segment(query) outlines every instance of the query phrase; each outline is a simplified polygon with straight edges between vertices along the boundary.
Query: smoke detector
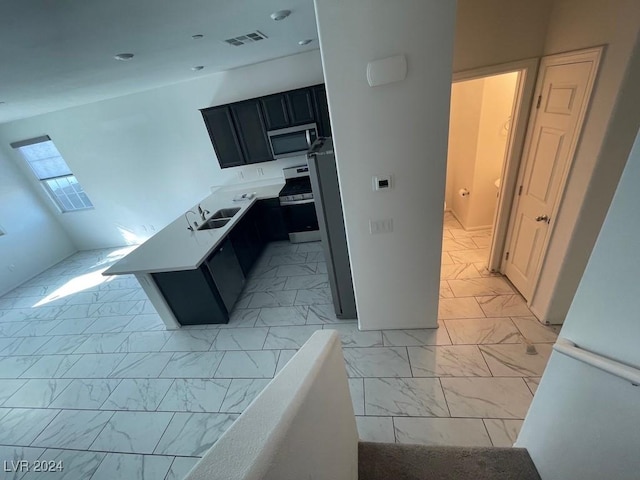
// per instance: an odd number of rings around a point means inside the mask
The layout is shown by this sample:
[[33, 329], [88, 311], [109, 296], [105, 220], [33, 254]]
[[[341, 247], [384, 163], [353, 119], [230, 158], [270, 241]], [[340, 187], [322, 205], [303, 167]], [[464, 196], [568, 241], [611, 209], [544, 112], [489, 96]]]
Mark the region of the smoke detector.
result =
[[114, 59], [121, 61], [128, 61], [132, 59], [133, 59], [134, 55], [133, 53], [119, 53], [114, 56]]
[[280, 21], [286, 18], [291, 14], [291, 10], [282, 10], [274, 12], [270, 16], [270, 18], [275, 21]]

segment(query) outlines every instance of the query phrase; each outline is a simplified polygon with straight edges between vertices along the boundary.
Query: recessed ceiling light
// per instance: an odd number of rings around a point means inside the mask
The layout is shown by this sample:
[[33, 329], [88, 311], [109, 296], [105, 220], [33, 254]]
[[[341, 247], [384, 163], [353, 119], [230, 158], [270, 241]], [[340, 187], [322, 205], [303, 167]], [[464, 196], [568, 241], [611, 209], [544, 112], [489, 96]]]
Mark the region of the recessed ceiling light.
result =
[[198, 66], [191, 67], [191, 70], [195, 71], [199, 71], [204, 69], [204, 66], [200, 65]]
[[312, 39], [306, 39], [298, 42], [298, 43], [300, 46], [304, 46], [307, 45], [313, 41]]
[[114, 59], [121, 61], [127, 61], [131, 60], [134, 56], [134, 54], [132, 53], [119, 53], [121, 54], [116, 54], [114, 57]]
[[289, 10], [282, 10], [274, 12], [270, 15], [271, 19], [275, 21], [279, 21], [284, 19], [288, 17], [291, 13], [291, 11]]
[[202, 34], [194, 34], [196, 35], [192, 35], [192, 39], [197, 40], [201, 39], [205, 36]]

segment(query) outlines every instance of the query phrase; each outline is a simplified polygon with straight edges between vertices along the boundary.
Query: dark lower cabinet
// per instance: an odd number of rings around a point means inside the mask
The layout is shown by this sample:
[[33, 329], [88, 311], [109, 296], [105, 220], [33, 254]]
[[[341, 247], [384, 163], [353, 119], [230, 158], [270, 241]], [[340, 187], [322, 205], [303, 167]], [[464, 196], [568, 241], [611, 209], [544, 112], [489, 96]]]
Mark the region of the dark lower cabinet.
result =
[[231, 312], [244, 287], [246, 277], [242, 269], [232, 243], [228, 236], [216, 249], [214, 253], [207, 259], [206, 263], [218, 293], [226, 309], [227, 313]]
[[245, 278], [230, 240], [227, 238], [208, 258], [198, 269], [170, 272], [152, 273], [153, 278], [179, 323], [185, 325], [223, 323], [228, 323], [230, 313], [244, 286]]
[[260, 221], [259, 206], [256, 202], [251, 208], [234, 227], [229, 236], [233, 245], [241, 268], [246, 277], [264, 249], [266, 242], [260, 230]]
[[268, 242], [278, 240], [288, 240], [288, 233], [280, 203], [276, 198], [257, 201], [233, 227], [227, 236], [208, 258], [197, 269], [171, 272], [152, 273], [152, 277], [179, 323], [183, 325], [222, 323], [228, 323], [230, 314], [244, 287], [246, 278]]
[[282, 209], [279, 203], [279, 199], [266, 199], [258, 201], [259, 211], [259, 228], [264, 241], [289, 240], [287, 227]]

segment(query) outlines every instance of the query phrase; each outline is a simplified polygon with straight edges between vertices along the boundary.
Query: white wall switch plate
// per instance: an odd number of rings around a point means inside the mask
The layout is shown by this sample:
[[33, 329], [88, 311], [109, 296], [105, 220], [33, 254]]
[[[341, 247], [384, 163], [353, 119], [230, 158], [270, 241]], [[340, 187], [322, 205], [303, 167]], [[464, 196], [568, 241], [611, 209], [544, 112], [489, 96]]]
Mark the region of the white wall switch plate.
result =
[[393, 231], [393, 219], [382, 219], [380, 220], [370, 220], [369, 225], [371, 234], [389, 233]]

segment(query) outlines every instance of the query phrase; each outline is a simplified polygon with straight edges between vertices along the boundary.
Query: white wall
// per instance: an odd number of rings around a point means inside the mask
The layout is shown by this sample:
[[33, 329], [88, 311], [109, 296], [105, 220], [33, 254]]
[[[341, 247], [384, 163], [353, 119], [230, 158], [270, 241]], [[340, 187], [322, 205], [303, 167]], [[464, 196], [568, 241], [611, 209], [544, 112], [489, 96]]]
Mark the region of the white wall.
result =
[[[518, 73], [515, 72], [483, 78], [453, 83], [452, 87], [448, 158], [447, 163], [447, 189], [445, 197], [454, 214], [465, 229], [476, 229], [484, 227], [490, 227], [493, 223], [498, 191], [495, 186], [495, 180], [501, 177], [508, 135], [508, 131], [505, 127], [512, 111]], [[459, 190], [464, 188], [470, 191], [470, 195], [465, 197], [459, 196]]]
[[[638, 387], [555, 352], [551, 357], [516, 444], [528, 449], [543, 479], [636, 479], [640, 470], [640, 458], [637, 451], [640, 440], [638, 425]], [[637, 193], [640, 180], [640, 135], [638, 135], [614, 198], [560, 334], [583, 348], [640, 369], [640, 350], [637, 345], [640, 335], [638, 281], [640, 258], [637, 252], [637, 239], [640, 234]]]
[[546, 29], [553, 0], [518, 1], [508, 0], [458, 0], [457, 5], [453, 71], [458, 72], [481, 67], [541, 56], [544, 46]]
[[465, 188], [472, 191], [481, 112], [484, 83], [483, 79], [452, 83], [449, 127], [447, 161], [447, 187], [445, 193], [445, 198], [448, 206], [463, 226], [467, 224], [471, 200], [470, 197], [461, 197], [458, 193], [460, 189]]
[[39, 197], [32, 189], [14, 163], [8, 159], [5, 150], [0, 147], [0, 224], [5, 235], [0, 236], [0, 296], [75, 252], [76, 248], [61, 226], [44, 205]]
[[508, 126], [512, 111], [518, 72], [484, 78], [484, 86], [482, 94], [482, 107], [479, 125], [478, 139], [471, 200], [470, 214], [468, 220], [468, 228], [490, 227], [493, 223], [495, 210], [497, 205], [497, 190], [494, 182], [501, 177], [505, 156], [508, 137]]
[[630, 59], [640, 31], [640, 4], [635, 0], [614, 0], [606, 3], [596, 0], [556, 0], [551, 14], [544, 54], [551, 54], [606, 44], [605, 51], [573, 165], [569, 175], [560, 210], [554, 222], [554, 229], [540, 277], [540, 284], [532, 299], [532, 308], [538, 317], [552, 323], [561, 323], [565, 317], [606, 212], [637, 130], [640, 113], [640, 91], [627, 79], [628, 90], [622, 93], [625, 71], [630, 64]]
[[[139, 243], [164, 226], [209, 194], [211, 186], [238, 181], [237, 172], [244, 171], [244, 181], [258, 180], [256, 169], [263, 168], [265, 176], [260, 178], [281, 177], [282, 167], [306, 161], [304, 157], [221, 170], [217, 161], [199, 109], [216, 105], [323, 82], [320, 53], [316, 50], [168, 86], [0, 125], [0, 143], [6, 146], [11, 142], [45, 134], [49, 134], [95, 205], [95, 209], [61, 215], [51, 208], [80, 250]], [[14, 161], [19, 162], [19, 152], [11, 151]], [[31, 174], [25, 168], [24, 173], [32, 181]]]
[[[437, 314], [449, 106], [455, 3], [436, 0], [403, 3], [400, 9], [394, 2], [371, 0], [364, 2], [343, 2], [339, 0], [322, 0], [315, 3], [337, 162], [359, 319], [360, 329], [436, 327]], [[406, 54], [409, 73], [404, 81], [373, 88], [368, 86], [366, 76], [367, 62], [397, 54]], [[389, 192], [372, 191], [372, 175], [393, 174], [395, 186]], [[369, 220], [393, 219], [393, 233], [370, 235]]]
[[638, 212], [638, 186], [640, 182], [640, 135], [638, 135], [607, 215], [562, 329], [562, 335], [582, 347], [625, 362], [640, 367], [640, 349], [637, 344], [640, 337], [640, 299], [637, 274], [640, 270], [640, 256], [637, 251], [640, 234], [640, 216]]

